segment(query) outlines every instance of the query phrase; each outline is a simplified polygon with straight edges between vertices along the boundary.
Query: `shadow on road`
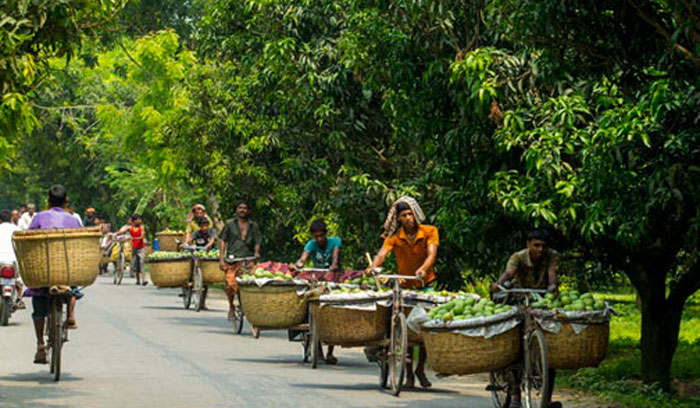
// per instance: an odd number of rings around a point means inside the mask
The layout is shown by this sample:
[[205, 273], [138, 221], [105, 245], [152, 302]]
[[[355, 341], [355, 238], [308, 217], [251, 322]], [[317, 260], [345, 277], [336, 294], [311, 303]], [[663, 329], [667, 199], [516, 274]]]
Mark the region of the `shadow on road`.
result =
[[[47, 370], [44, 372], [26, 373], [18, 374], [16, 373], [0, 377], [0, 382], [7, 381], [7, 382], [28, 383], [34, 382], [38, 384], [58, 384], [53, 379], [53, 375], [49, 373], [47, 364]], [[61, 373], [61, 382], [69, 382], [82, 381], [83, 377], [77, 377], [73, 376], [69, 373]]]
[[264, 364], [273, 364], [278, 365], [289, 364], [293, 364], [297, 365], [302, 363], [300, 356], [288, 355], [280, 355], [276, 356], [271, 356], [268, 358], [231, 358], [227, 359], [227, 361], [247, 363]]

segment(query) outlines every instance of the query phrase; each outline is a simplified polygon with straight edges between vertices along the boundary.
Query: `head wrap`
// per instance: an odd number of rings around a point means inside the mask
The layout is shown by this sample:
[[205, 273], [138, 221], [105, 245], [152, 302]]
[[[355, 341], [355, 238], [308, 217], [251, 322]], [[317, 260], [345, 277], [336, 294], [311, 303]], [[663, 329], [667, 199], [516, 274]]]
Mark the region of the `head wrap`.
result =
[[201, 204], [196, 204], [192, 206], [189, 213], [188, 212], [187, 221], [189, 223], [193, 221], [195, 216], [195, 210], [200, 209], [201, 209], [206, 212], [206, 208]]
[[384, 224], [384, 231], [381, 237], [386, 238], [392, 236], [399, 228], [399, 222], [398, 215], [396, 208], [399, 203], [403, 202], [409, 206], [418, 224], [422, 223], [425, 219], [425, 215], [416, 200], [411, 197], [401, 197], [392, 204]]

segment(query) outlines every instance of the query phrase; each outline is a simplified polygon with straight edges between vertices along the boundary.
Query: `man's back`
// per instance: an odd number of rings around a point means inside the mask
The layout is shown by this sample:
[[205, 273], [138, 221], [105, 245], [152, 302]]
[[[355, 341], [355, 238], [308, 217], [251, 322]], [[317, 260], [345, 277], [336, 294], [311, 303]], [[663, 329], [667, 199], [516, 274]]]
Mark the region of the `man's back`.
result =
[[15, 262], [16, 260], [14, 251], [12, 243], [12, 236], [15, 231], [19, 230], [19, 227], [10, 222], [4, 222], [0, 224], [0, 261], [11, 262]]
[[60, 207], [53, 207], [53, 208], [36, 214], [29, 227], [29, 229], [41, 229], [64, 228], [78, 228], [82, 227], [79, 221]]

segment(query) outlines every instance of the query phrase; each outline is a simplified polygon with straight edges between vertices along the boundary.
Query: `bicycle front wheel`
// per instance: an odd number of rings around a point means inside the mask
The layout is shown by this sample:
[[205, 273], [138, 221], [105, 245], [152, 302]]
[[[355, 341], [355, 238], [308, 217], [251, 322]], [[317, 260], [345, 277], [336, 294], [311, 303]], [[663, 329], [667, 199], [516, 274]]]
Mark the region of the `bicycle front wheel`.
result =
[[202, 307], [202, 295], [203, 291], [202, 272], [200, 267], [196, 267], [194, 273], [193, 285], [192, 294], [195, 311], [199, 312]]
[[241, 304], [240, 295], [239, 291], [234, 298], [234, 307], [235, 305], [234, 313], [233, 326], [235, 334], [241, 334], [242, 332], [244, 321], [244, 315]]
[[403, 313], [398, 313], [393, 319], [389, 353], [391, 388], [393, 394], [397, 396], [400, 394], [404, 379], [405, 374], [408, 343], [408, 337], [406, 317]]
[[549, 371], [545, 338], [541, 330], [538, 329], [531, 332], [527, 338], [525, 352], [525, 372], [522, 379], [526, 405], [527, 408], [546, 408], [549, 404]]

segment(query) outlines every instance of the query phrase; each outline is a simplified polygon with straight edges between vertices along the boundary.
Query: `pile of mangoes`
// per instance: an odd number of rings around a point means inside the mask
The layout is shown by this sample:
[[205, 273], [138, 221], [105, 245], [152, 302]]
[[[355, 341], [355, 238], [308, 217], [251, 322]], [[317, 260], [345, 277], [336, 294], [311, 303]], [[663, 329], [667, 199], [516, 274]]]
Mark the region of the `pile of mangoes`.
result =
[[217, 250], [211, 250], [209, 251], [201, 251], [195, 252], [195, 255], [201, 258], [212, 258], [219, 259], [219, 251]]
[[157, 251], [156, 251], [148, 254], [148, 260], [174, 260], [179, 259], [186, 258], [190, 255], [185, 254], [182, 252]]
[[572, 311], [592, 311], [601, 310], [606, 307], [604, 301], [595, 299], [592, 294], [588, 293], [581, 294], [580, 291], [572, 290], [570, 291], [560, 291], [556, 297], [553, 293], [547, 293], [542, 297], [538, 297], [536, 301], [530, 304], [531, 307], [538, 308], [543, 308], [555, 310]]
[[291, 280], [294, 278], [290, 274], [286, 274], [282, 272], [273, 272], [267, 271], [262, 268], [258, 268], [250, 273], [240, 275], [242, 280], [267, 279]]
[[164, 230], [159, 232], [159, 233], [170, 234], [180, 234], [184, 235], [186, 231], [182, 230], [171, 230], [168, 228], [167, 228]]
[[503, 305], [498, 305], [488, 299], [484, 298], [478, 300], [473, 297], [468, 297], [461, 299], [456, 299], [431, 309], [428, 314], [431, 319], [446, 321], [466, 320], [479, 317], [487, 317], [507, 312], [513, 309], [513, 306]]

